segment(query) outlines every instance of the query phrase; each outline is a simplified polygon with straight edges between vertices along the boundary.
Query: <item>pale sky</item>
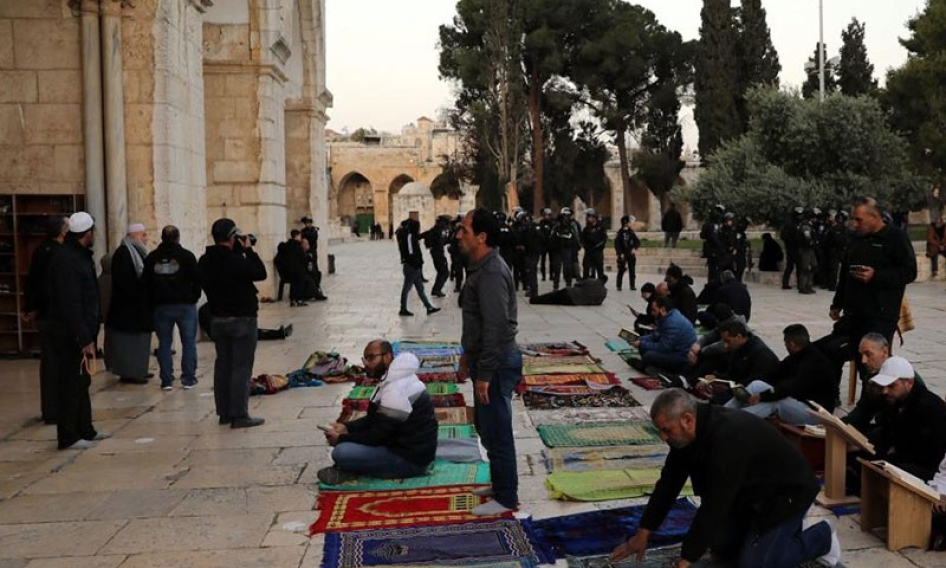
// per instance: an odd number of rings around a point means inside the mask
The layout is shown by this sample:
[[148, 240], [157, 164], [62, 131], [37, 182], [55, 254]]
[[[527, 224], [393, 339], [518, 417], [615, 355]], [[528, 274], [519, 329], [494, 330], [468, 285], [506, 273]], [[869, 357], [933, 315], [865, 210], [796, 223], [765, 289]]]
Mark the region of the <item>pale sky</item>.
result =
[[[404, 3], [385, 0], [327, 0], [327, 82], [334, 96], [334, 108], [329, 110], [329, 128], [340, 132], [345, 126], [352, 130], [362, 126], [394, 132], [422, 115], [436, 118], [438, 109], [452, 105], [450, 85], [438, 79], [438, 26], [451, 21], [455, 13], [455, 0], [408, 0]], [[830, 58], [838, 54], [841, 32], [854, 16], [866, 24], [868, 54], [882, 83], [888, 68], [900, 66], [908, 56], [897, 40], [907, 35], [906, 21], [925, 7], [927, 0], [824, 0], [825, 40]], [[763, 0], [774, 42], [783, 68], [781, 78], [783, 85], [801, 86], [805, 79], [803, 67], [818, 41], [818, 0]], [[639, 4], [653, 11], [662, 24], [681, 33], [685, 40], [698, 37], [702, 0], [637, 0]]]

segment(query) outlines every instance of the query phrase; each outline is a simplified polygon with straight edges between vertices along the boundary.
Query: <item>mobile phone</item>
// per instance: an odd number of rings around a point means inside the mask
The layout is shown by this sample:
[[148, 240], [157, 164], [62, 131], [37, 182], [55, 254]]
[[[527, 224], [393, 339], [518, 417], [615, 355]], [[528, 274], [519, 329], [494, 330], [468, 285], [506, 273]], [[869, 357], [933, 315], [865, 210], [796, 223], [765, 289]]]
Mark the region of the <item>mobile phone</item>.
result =
[[325, 432], [331, 432], [335, 431], [334, 427], [330, 425], [326, 424], [320, 424], [316, 427]]
[[851, 265], [849, 268], [850, 271], [857, 272], [861, 272], [865, 271], [870, 267], [863, 265]]
[[631, 305], [627, 305], [627, 307], [630, 311], [635, 317], [640, 315], [638, 311], [633, 307]]

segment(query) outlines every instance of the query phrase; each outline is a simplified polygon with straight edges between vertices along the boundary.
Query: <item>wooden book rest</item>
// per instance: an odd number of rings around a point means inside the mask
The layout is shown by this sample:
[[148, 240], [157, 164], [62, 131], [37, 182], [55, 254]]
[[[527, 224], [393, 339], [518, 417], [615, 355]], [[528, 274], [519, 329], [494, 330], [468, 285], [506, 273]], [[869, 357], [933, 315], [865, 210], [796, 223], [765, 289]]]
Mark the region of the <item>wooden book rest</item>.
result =
[[874, 462], [858, 458], [862, 467], [861, 490], [861, 531], [868, 532], [880, 528], [887, 528], [886, 547], [892, 551], [907, 547], [916, 547], [924, 549], [928, 546], [931, 534], [933, 504], [939, 501], [939, 494], [918, 478], [899, 468], [884, 461]]
[[813, 408], [812, 412], [821, 422], [825, 428], [824, 488], [815, 499], [819, 505], [826, 507], [855, 504], [860, 501], [859, 497], [846, 495], [846, 467], [848, 447], [853, 446], [871, 454], [875, 453], [874, 447], [861, 433], [851, 426], [846, 424], [815, 402], [808, 401]]

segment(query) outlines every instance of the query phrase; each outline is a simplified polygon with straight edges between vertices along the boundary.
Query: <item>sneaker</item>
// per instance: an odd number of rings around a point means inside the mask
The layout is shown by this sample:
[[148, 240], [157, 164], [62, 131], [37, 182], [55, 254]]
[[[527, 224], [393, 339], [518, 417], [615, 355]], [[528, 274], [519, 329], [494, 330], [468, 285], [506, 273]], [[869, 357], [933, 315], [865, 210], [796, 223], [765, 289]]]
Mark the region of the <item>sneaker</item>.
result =
[[474, 516], [482, 517], [495, 516], [499, 516], [512, 511], [512, 509], [508, 508], [494, 500], [490, 500], [474, 508], [469, 512]]
[[265, 419], [259, 418], [245, 417], [247, 418], [239, 418], [233, 419], [230, 425], [232, 429], [249, 428], [259, 426], [265, 423]]
[[828, 567], [834, 567], [840, 562], [841, 556], [841, 548], [835, 527], [828, 521], [824, 520], [823, 522], [827, 524], [831, 532], [831, 545], [829, 551], [824, 555], [818, 558], [817, 562], [823, 566]]
[[403, 309], [399, 311], [399, 316], [406, 317], [415, 315], [413, 313], [405, 309]]
[[218, 420], [218, 424], [221, 425], [228, 425], [232, 423], [232, 419], [228, 417], [220, 416]]
[[171, 383], [162, 383], [160, 387], [162, 391], [171, 391], [173, 388], [173, 384]]
[[477, 488], [472, 491], [473, 495], [481, 497], [493, 497], [493, 491], [492, 486], [487, 486], [485, 487]]
[[88, 449], [94, 447], [95, 443], [92, 441], [81, 439], [71, 445], [60, 449], [77, 450]]
[[358, 478], [358, 476], [344, 471], [336, 467], [333, 466], [321, 469], [317, 472], [317, 477], [320, 482], [326, 485], [339, 485]]
[[432, 307], [427, 309], [427, 315], [431, 315], [440, 311], [441, 311], [441, 308], [437, 307]]
[[195, 388], [198, 383], [197, 379], [192, 381], [182, 382], [181, 388], [185, 390], [189, 390]]

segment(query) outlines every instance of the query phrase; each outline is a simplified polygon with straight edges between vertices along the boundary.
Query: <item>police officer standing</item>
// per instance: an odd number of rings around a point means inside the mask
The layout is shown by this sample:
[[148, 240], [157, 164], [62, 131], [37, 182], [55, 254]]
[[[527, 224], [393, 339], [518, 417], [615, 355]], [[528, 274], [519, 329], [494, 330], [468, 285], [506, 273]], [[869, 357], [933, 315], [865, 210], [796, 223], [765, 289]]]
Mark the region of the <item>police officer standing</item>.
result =
[[575, 276], [573, 258], [576, 253], [579, 236], [575, 229], [575, 225], [571, 218], [571, 210], [566, 207], [561, 210], [557, 225], [553, 228], [550, 243], [550, 257], [551, 275], [554, 290], [559, 290], [560, 277], [564, 279], [566, 287], [570, 287]]
[[625, 215], [621, 219], [622, 228], [618, 232], [616, 236], [614, 245], [617, 259], [617, 277], [616, 290], [621, 291], [625, 272], [628, 273], [629, 286], [630, 290], [636, 290], [636, 258], [637, 250], [641, 244], [640, 240], [630, 225], [635, 220], [634, 217]]
[[790, 280], [798, 259], [799, 248], [797, 236], [797, 226], [803, 221], [804, 207], [796, 207], [793, 211], [789, 219], [788, 218], [780, 231], [780, 237], [783, 242], [785, 251], [785, 267], [782, 279], [782, 289], [787, 290], [791, 289]]
[[442, 289], [449, 277], [449, 270], [445, 252], [445, 248], [447, 235], [444, 233], [448, 229], [449, 217], [439, 216], [436, 221], [434, 227], [420, 234], [419, 239], [424, 241], [425, 245], [429, 252], [435, 267], [436, 273], [435, 281], [430, 295], [436, 297], [446, 297]]
[[546, 269], [550, 254], [549, 249], [549, 242], [551, 238], [551, 234], [555, 224], [555, 220], [552, 216], [552, 211], [549, 207], [542, 210], [542, 218], [538, 224], [542, 238], [542, 246], [540, 256], [540, 265], [542, 281], [546, 281], [547, 270]]
[[725, 212], [725, 206], [717, 204], [704, 223], [701, 229], [700, 236], [703, 242], [702, 251], [702, 257], [706, 259], [708, 271], [708, 281], [712, 282], [717, 279], [721, 263], [727, 263], [726, 259], [728, 252], [723, 242], [722, 231], [722, 223]]
[[795, 236], [797, 247], [798, 293], [803, 294], [814, 294], [814, 275], [818, 266], [816, 250], [817, 246], [817, 241], [815, 230], [812, 225], [814, 217], [804, 218], [796, 227]]
[[586, 225], [582, 232], [582, 246], [584, 250], [583, 265], [583, 279], [596, 278], [603, 281], [607, 278], [604, 273], [604, 251], [608, 238], [607, 232], [601, 224], [599, 215], [592, 207], [586, 210]]

